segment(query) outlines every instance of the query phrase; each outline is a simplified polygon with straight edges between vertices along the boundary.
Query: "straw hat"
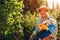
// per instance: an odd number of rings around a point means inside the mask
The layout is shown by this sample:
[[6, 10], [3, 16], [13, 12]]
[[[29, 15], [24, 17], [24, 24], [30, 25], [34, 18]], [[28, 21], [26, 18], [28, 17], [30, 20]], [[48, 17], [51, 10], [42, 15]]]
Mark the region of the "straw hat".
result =
[[41, 5], [40, 7], [35, 10], [38, 12], [40, 12], [42, 10], [46, 10], [48, 13], [49, 9], [46, 5]]

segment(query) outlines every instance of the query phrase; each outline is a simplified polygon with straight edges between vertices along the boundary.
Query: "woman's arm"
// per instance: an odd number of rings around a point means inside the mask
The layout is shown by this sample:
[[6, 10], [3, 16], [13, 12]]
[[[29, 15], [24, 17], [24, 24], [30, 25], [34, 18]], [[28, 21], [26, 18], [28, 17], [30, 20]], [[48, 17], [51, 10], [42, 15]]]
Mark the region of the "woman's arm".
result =
[[52, 18], [50, 19], [53, 25], [54, 24], [55, 25], [55, 29], [53, 33], [52, 31], [52, 34], [49, 36], [51, 36], [51, 40], [56, 40], [56, 36], [58, 32], [58, 28], [56, 19]]
[[40, 24], [40, 20], [42, 19], [39, 18], [36, 24], [35, 30], [33, 32], [30, 37], [31, 40], [37, 33], [38, 31], [38, 25]]

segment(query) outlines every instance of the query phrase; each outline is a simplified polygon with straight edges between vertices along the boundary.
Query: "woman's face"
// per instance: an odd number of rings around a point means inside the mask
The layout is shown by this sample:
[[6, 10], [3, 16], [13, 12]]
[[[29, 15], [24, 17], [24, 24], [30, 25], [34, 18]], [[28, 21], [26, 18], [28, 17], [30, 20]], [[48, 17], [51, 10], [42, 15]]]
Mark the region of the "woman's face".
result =
[[39, 12], [40, 14], [40, 15], [44, 17], [45, 16], [47, 16], [47, 11], [43, 9]]

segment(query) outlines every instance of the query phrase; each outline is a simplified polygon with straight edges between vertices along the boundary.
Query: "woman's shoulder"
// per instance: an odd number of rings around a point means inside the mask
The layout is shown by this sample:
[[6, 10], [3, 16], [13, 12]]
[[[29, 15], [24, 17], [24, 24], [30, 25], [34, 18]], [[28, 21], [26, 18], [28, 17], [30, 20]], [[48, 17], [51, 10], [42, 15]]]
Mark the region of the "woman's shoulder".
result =
[[56, 20], [53, 16], [49, 16], [49, 19], [52, 21], [56, 21]]
[[57, 20], [52, 16], [51, 15], [49, 19], [53, 24], [57, 25]]

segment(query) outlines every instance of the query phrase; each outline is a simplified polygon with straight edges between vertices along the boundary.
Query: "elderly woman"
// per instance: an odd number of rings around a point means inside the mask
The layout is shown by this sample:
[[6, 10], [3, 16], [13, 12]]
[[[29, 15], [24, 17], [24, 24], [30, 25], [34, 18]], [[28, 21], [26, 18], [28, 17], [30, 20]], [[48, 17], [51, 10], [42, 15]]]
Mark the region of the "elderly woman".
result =
[[[30, 37], [31, 40], [36, 34], [40, 32], [42, 28], [37, 27], [40, 26], [38, 25], [43, 23], [46, 22], [45, 24], [47, 25], [52, 24], [55, 26], [53, 27], [47, 27], [47, 30], [49, 31], [44, 31], [43, 33], [36, 37], [38, 38], [34, 39], [35, 40], [57, 40], [56, 37], [58, 31], [57, 24], [56, 20], [52, 17], [49, 16], [47, 12], [49, 11], [49, 8], [47, 6], [43, 5], [38, 8], [36, 10], [41, 17], [39, 18], [36, 25], [36, 29], [35, 29]], [[55, 27], [55, 28], [54, 29], [54, 27]]]

